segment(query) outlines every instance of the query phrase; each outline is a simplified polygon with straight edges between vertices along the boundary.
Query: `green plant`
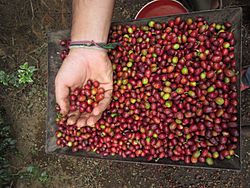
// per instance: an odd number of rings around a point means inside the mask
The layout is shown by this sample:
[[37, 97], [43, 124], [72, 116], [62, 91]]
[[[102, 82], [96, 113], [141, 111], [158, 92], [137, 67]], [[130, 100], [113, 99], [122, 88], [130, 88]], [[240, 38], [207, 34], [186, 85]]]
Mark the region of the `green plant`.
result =
[[31, 152], [32, 156], [38, 156], [39, 155], [38, 150], [38, 148], [37, 147], [33, 147], [32, 149], [31, 147]]
[[32, 78], [34, 73], [37, 69], [33, 66], [29, 66], [27, 62], [22, 65], [20, 65], [20, 69], [17, 70], [17, 75], [19, 84], [24, 84], [33, 83], [33, 79]]
[[37, 69], [33, 66], [29, 66], [29, 65], [26, 61], [24, 64], [20, 65], [18, 70], [15, 72], [8, 74], [5, 71], [1, 70], [0, 71], [0, 84], [7, 86], [12, 86], [19, 87], [27, 85], [25, 84], [33, 83], [33, 75], [34, 73]]
[[40, 181], [41, 183], [45, 183], [49, 180], [49, 176], [47, 172], [47, 171], [44, 170], [35, 165], [29, 165], [25, 170], [25, 171], [19, 173], [18, 176], [20, 179], [31, 180], [35, 180], [35, 179]]
[[0, 168], [0, 187], [3, 187], [9, 185], [12, 180], [12, 174], [9, 167], [10, 167], [9, 161], [8, 159], [10, 154], [17, 150], [15, 148], [16, 140], [15, 140], [11, 137], [10, 130], [10, 125], [9, 125], [6, 123], [4, 117], [3, 119], [5, 113], [3, 109], [0, 109]]
[[10, 85], [9, 84], [9, 75], [4, 72], [5, 71], [0, 70], [0, 83], [6, 86]]

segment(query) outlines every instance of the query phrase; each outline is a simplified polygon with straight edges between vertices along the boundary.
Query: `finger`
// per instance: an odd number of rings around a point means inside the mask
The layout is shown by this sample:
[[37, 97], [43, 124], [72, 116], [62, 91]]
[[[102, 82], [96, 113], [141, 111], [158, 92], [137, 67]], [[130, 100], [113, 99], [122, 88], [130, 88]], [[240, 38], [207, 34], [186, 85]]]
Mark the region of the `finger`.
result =
[[72, 125], [76, 124], [76, 123], [80, 116], [80, 113], [77, 109], [76, 111], [72, 112], [71, 111], [68, 115], [67, 125]]
[[100, 114], [96, 116], [90, 116], [87, 120], [87, 126], [94, 127], [96, 122], [100, 119], [102, 114]]
[[104, 99], [100, 101], [98, 105], [93, 109], [93, 114], [96, 116], [100, 114], [106, 109], [109, 104], [111, 100], [112, 92], [112, 90], [107, 90], [109, 91], [106, 91], [104, 95]]
[[89, 113], [85, 113], [81, 115], [77, 121], [76, 126], [79, 128], [83, 127], [87, 125], [87, 120], [90, 116], [90, 114]]
[[75, 111], [71, 111], [66, 115], [69, 117], [73, 116], [78, 114], [80, 112], [77, 110]]
[[101, 87], [105, 89], [105, 91], [112, 90], [113, 88], [113, 82], [109, 83], [111, 82], [109, 81], [105, 82], [101, 82], [99, 87]]
[[69, 106], [69, 102], [67, 98], [68, 98], [69, 93], [69, 89], [66, 85], [62, 84], [64, 83], [56, 82], [55, 87], [56, 101], [58, 105], [59, 105], [61, 110], [60, 112], [64, 115], [66, 115], [68, 112]]

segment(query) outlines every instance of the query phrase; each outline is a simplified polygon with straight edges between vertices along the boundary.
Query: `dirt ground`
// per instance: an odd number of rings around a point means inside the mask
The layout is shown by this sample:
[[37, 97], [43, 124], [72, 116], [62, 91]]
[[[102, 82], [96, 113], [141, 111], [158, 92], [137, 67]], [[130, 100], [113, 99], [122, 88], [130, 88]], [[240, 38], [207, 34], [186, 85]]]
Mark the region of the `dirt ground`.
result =
[[[101, 187], [114, 188], [121, 187], [125, 188], [130, 187], [169, 187], [173, 188], [198, 187], [216, 187], [245, 188], [250, 187], [250, 175], [249, 171], [250, 163], [250, 133], [249, 128], [243, 127], [244, 134], [242, 138], [242, 168], [241, 172], [221, 170], [205, 170], [175, 167], [134, 164], [123, 163], [74, 157], [54, 155], [47, 155], [44, 149], [47, 102], [47, 32], [61, 30], [70, 28], [70, 22], [71, 8], [70, 1], [64, 0], [17, 0], [13, 1], [5, 0], [0, 0], [0, 31], [1, 35], [0, 40], [0, 68], [9, 71], [16, 69], [17, 66], [26, 62], [39, 68], [35, 75], [34, 84], [24, 89], [0, 88], [0, 103], [4, 106], [8, 113], [9, 121], [13, 126], [13, 132], [17, 140], [17, 146], [19, 153], [12, 158], [12, 163], [15, 171], [21, 170], [30, 164], [35, 164], [47, 171], [49, 175], [49, 181], [43, 184], [38, 181], [27, 181], [19, 180], [14, 183], [13, 187], [22, 188], [28, 187], [32, 188], [49, 187], [47, 188]], [[243, 65], [250, 65], [250, 1], [244, 0], [229, 0], [224, 2], [224, 6], [242, 6], [244, 15], [243, 18]], [[142, 5], [150, 0], [117, 0], [114, 11], [114, 19], [117, 20], [133, 18]], [[242, 125], [250, 125], [250, 89], [242, 94]]]

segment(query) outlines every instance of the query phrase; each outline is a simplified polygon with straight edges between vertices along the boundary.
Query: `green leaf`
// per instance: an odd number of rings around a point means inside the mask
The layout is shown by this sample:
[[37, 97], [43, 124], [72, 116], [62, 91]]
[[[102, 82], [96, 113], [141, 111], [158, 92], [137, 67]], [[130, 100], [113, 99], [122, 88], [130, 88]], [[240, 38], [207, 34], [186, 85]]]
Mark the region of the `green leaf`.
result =
[[0, 83], [6, 86], [8, 86], [8, 77], [9, 77], [4, 71], [0, 70]]
[[29, 77], [26, 81], [26, 82], [31, 83], [33, 83], [33, 80], [30, 78]]
[[18, 69], [17, 72], [21, 74], [17, 75], [19, 76], [24, 73], [25, 73], [25, 71], [21, 69]]
[[6, 76], [6, 73], [4, 71], [0, 70], [0, 80], [4, 80]]
[[30, 165], [26, 168], [26, 172], [33, 173], [34, 172], [36, 167], [32, 165]]
[[27, 62], [26, 62], [22, 65], [20, 65], [20, 68], [23, 69], [28, 69], [29, 66]]
[[19, 80], [19, 82], [20, 84], [25, 83], [26, 83], [25, 80], [24, 76], [23, 78], [22, 76]]
[[5, 126], [1, 128], [0, 131], [0, 136], [1, 138], [5, 138], [10, 136], [10, 126]]
[[117, 43], [107, 43], [109, 44], [102, 43], [98, 43], [99, 46], [105, 49], [113, 49], [117, 46], [119, 45], [118, 41]]
[[30, 72], [32, 73], [36, 71], [37, 70], [34, 66], [30, 66], [29, 69]]
[[40, 175], [39, 180], [40, 182], [45, 183], [48, 181], [49, 177], [48, 173], [45, 171], [43, 171]]

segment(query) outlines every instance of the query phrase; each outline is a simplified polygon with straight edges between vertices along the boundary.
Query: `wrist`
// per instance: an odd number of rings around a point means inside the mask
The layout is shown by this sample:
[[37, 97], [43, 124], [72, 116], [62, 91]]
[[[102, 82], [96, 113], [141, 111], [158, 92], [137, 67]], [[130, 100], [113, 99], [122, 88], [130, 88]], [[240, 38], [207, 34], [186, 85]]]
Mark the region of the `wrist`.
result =
[[84, 32], [74, 32], [74, 30], [72, 30], [71, 33], [71, 41], [92, 41], [92, 40], [96, 42], [97, 43], [107, 43], [107, 36], [102, 34], [103, 33], [96, 33], [96, 34], [92, 32], [93, 33], [87, 33], [83, 31]]
[[90, 48], [75, 48], [71, 49], [69, 53], [71, 54], [69, 55], [84, 57], [91, 57], [93, 58], [99, 56], [107, 56], [107, 52], [106, 51], [98, 50]]

